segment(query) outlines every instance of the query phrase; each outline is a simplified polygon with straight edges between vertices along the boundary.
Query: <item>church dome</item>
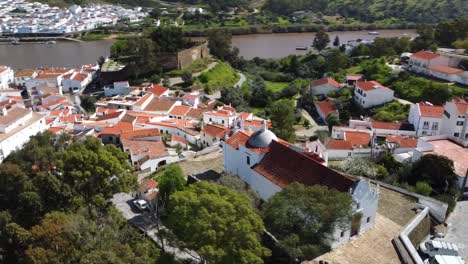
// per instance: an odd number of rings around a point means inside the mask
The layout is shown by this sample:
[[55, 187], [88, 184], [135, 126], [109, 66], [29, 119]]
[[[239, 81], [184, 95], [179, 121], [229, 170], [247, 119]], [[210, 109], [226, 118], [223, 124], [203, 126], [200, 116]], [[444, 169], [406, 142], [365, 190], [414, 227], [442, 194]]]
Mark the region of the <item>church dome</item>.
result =
[[252, 147], [259, 148], [263, 148], [268, 147], [273, 140], [278, 141], [278, 139], [276, 135], [271, 131], [266, 128], [266, 121], [263, 121], [262, 126], [262, 128], [251, 135], [248, 141], [248, 145]]

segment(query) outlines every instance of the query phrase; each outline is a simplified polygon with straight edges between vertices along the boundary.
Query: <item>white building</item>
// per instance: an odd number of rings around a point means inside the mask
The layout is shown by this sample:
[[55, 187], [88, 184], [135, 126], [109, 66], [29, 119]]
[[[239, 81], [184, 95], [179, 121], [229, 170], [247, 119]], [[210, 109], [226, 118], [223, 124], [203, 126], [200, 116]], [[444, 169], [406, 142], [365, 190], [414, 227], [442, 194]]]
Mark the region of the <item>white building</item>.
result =
[[376, 81], [364, 81], [362, 82], [357, 82], [354, 94], [354, 99], [360, 106], [364, 108], [368, 108], [385, 104], [394, 100], [394, 91], [389, 88], [384, 86]]
[[336, 229], [332, 236], [331, 247], [335, 248], [374, 226], [379, 195], [377, 189], [371, 187], [368, 181], [349, 177], [330, 169], [324, 165], [324, 160], [314, 153], [301, 152], [297, 147], [292, 147], [288, 143], [277, 138], [264, 124], [263, 128], [252, 134], [248, 132], [239, 131], [223, 143], [224, 168], [225, 172], [237, 175], [259, 193], [261, 199], [266, 200], [293, 182], [297, 182], [307, 185], [322, 185], [351, 194], [353, 201], [352, 211], [354, 216], [345, 230]]
[[226, 105], [221, 107], [220, 108], [219, 106], [217, 110], [206, 112], [203, 115], [203, 122], [206, 124], [218, 124], [228, 128], [232, 127], [237, 117], [237, 114], [236, 109]]
[[339, 83], [333, 79], [326, 77], [328, 78], [323, 78], [318, 80], [314, 80], [311, 84], [310, 89], [310, 91], [313, 96], [322, 95], [326, 95], [331, 92], [339, 90], [340, 86], [340, 83]]
[[106, 97], [108, 97], [118, 95], [126, 95], [130, 94], [131, 90], [128, 81], [118, 81], [120, 82], [115, 82], [111, 85], [105, 86], [104, 89], [104, 93]]
[[442, 56], [439, 55], [429, 51], [421, 51], [414, 53], [410, 58], [408, 65], [408, 69], [411, 71], [428, 75], [429, 74], [429, 70], [432, 66], [437, 65], [449, 66], [449, 63], [450, 59], [446, 57]]
[[444, 107], [445, 110], [444, 113], [441, 130], [441, 134], [452, 136], [464, 140], [468, 140], [468, 100], [455, 97], [451, 102], [447, 102]]
[[27, 81], [31, 79], [34, 79], [37, 75], [37, 71], [35, 70], [25, 70], [21, 71], [15, 72], [14, 77], [14, 84], [17, 85], [25, 86]]
[[206, 147], [211, 146], [215, 144], [219, 144], [223, 139], [228, 137], [231, 131], [230, 129], [220, 125], [212, 124], [206, 124], [201, 131], [201, 142], [202, 146]]
[[75, 71], [69, 74], [65, 75], [64, 74], [62, 81], [63, 91], [68, 92], [76, 93], [83, 90], [92, 80], [92, 75], [85, 72], [81, 72]]
[[444, 107], [440, 106], [435, 106], [427, 102], [421, 102], [411, 106], [409, 113], [408, 120], [414, 127], [417, 136], [426, 136], [439, 135], [441, 131], [442, 121], [443, 121]]
[[4, 160], [11, 152], [22, 147], [25, 143], [29, 141], [30, 137], [36, 135], [37, 133], [45, 131], [47, 129], [45, 121], [43, 116], [37, 113], [32, 112], [30, 109], [20, 108], [12, 108], [10, 109], [2, 108], [0, 112], [0, 162]]
[[10, 84], [13, 83], [14, 79], [14, 73], [13, 69], [7, 66], [1, 66], [0, 64], [0, 89], [8, 89]]

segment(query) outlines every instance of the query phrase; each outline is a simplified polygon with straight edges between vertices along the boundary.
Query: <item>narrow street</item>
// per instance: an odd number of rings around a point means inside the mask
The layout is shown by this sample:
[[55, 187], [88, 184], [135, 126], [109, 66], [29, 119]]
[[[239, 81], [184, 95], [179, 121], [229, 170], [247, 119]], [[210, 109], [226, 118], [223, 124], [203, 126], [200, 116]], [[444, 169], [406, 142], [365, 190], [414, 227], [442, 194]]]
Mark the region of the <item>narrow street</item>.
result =
[[[157, 244], [160, 249], [162, 247], [161, 242], [157, 235], [158, 230], [155, 216], [151, 212], [147, 211], [142, 212], [133, 205], [133, 201], [137, 198], [128, 193], [116, 193], [111, 200], [115, 207], [122, 213], [123, 217], [129, 221], [133, 225], [139, 229], [143, 232]], [[176, 247], [171, 246], [168, 241], [164, 241], [164, 251], [170, 254], [174, 255], [175, 258], [180, 261], [188, 260], [197, 261], [198, 254], [194, 251], [190, 251], [190, 254], [185, 251], [183, 251]], [[159, 230], [168, 230], [160, 222]]]

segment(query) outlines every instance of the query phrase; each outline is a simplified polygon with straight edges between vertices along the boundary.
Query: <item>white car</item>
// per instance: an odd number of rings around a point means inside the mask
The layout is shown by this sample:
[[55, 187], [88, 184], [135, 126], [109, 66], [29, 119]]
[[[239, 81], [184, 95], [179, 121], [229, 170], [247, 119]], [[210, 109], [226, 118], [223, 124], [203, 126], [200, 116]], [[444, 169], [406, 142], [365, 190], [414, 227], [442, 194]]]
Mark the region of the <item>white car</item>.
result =
[[433, 257], [437, 255], [458, 256], [459, 252], [458, 248], [455, 244], [443, 241], [430, 240], [432, 241], [427, 241], [420, 244], [420, 248], [419, 246], [421, 252], [429, 257]]
[[140, 200], [136, 200], [133, 202], [135, 206], [141, 210], [147, 210], [148, 208], [148, 203], [144, 200], [142, 199], [138, 199]]
[[425, 260], [424, 263], [425, 264], [465, 264], [464, 260], [459, 256], [451, 256], [441, 255], [437, 255], [435, 256]]

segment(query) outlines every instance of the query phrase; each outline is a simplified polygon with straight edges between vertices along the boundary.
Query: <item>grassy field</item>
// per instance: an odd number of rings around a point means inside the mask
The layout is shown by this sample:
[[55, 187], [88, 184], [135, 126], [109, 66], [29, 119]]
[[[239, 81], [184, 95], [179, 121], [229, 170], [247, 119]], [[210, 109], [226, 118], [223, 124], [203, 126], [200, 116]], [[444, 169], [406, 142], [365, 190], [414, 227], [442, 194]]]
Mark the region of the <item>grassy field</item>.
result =
[[410, 106], [408, 105], [404, 105], [396, 101], [394, 101], [382, 107], [377, 108], [372, 110], [375, 114], [373, 115], [373, 119], [380, 121], [392, 122], [395, 121], [402, 121], [407, 120]]
[[204, 88], [207, 93], [211, 93], [220, 89], [224, 87], [228, 87], [229, 88], [234, 86], [239, 80], [239, 76], [233, 68], [229, 65], [225, 63], [220, 61], [214, 68], [204, 73], [197, 78], [196, 83], [201, 84]]
[[266, 88], [270, 91], [273, 92], [279, 92], [286, 88], [288, 85], [288, 83], [282, 82], [275, 82], [265, 81]]

